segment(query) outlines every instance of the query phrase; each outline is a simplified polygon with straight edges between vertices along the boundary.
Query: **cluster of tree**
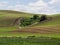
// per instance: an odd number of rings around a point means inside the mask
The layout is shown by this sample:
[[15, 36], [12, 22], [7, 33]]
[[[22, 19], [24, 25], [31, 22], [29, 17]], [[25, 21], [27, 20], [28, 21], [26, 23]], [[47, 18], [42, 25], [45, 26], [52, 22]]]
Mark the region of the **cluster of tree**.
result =
[[29, 18], [25, 18], [19, 23], [21, 23], [20, 26], [27, 26], [32, 24], [36, 22], [41, 22], [47, 20], [47, 16], [46, 15], [42, 15], [40, 18], [38, 15], [33, 15], [33, 17]]
[[19, 23], [21, 23], [20, 26], [27, 26], [32, 24], [32, 19], [28, 18], [30, 19], [26, 18], [24, 19]]

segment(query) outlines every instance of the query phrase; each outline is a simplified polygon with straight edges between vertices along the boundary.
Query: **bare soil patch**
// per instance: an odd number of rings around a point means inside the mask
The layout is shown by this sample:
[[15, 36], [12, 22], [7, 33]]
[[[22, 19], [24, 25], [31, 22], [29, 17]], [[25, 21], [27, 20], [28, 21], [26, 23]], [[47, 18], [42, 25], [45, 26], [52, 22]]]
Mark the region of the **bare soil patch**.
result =
[[60, 28], [54, 27], [44, 27], [46, 28], [41, 27], [39, 28], [30, 28], [20, 29], [13, 31], [8, 31], [11, 33], [36, 33], [45, 34], [49, 34], [52, 33], [50, 34], [56, 33], [60, 34]]

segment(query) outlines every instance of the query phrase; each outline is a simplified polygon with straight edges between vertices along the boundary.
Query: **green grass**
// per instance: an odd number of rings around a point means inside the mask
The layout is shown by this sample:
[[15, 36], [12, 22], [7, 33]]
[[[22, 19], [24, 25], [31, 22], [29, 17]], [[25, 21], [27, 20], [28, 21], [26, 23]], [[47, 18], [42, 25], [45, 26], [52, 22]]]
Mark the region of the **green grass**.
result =
[[17, 30], [19, 28], [12, 26], [10, 27], [0, 27], [0, 32], [4, 32], [9, 31]]
[[30, 36], [26, 38], [16, 37], [0, 37], [0, 45], [60, 45], [60, 38], [57, 39], [57, 38], [43, 37], [34, 37]]
[[[11, 33], [1, 32], [0, 35], [0, 37], [21, 37], [25, 38], [29, 36], [34, 36], [39, 37], [43, 36], [41, 37], [49, 37], [56, 38], [60, 38], [60, 34], [43, 34], [31, 33]], [[3, 35], [2, 36], [2, 34], [3, 34]]]

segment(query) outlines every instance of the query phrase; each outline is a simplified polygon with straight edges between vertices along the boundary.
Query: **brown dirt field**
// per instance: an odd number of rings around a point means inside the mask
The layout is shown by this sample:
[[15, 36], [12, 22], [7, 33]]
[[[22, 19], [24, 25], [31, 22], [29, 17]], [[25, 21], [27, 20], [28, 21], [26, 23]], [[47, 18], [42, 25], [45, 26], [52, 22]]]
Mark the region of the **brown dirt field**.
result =
[[35, 28], [28, 28], [20, 29], [13, 31], [8, 31], [11, 33], [34, 33], [47, 34], [51, 34], [49, 33], [53, 34], [53, 33], [57, 34], [55, 33], [60, 34], [60, 28], [58, 27], [35, 27], [37, 28], [33, 27]]

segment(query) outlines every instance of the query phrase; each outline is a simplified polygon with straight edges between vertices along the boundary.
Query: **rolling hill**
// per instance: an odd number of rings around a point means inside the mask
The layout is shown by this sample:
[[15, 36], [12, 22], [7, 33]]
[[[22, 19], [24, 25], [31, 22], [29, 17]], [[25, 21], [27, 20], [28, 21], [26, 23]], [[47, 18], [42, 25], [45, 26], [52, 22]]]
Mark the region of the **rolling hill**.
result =
[[60, 14], [55, 14], [47, 17], [52, 17], [52, 19], [50, 20], [39, 23], [36, 24], [32, 26], [24, 27], [20, 29], [16, 26], [9, 26], [12, 25], [16, 18], [23, 17], [32, 17], [34, 14], [27, 13], [15, 11], [10, 11], [12, 10], [8, 11], [10, 10], [0, 10], [0, 33], [1, 35], [6, 33], [3, 32], [7, 32], [7, 34], [10, 33], [11, 35], [11, 33], [15, 34], [26, 33], [33, 33], [46, 34], [60, 34]]
[[26, 13], [14, 11], [4, 10], [0, 10], [0, 26], [4, 26], [12, 24], [16, 18], [23, 17], [31, 17], [33, 14]]

